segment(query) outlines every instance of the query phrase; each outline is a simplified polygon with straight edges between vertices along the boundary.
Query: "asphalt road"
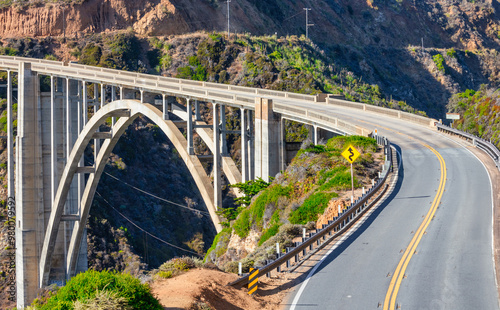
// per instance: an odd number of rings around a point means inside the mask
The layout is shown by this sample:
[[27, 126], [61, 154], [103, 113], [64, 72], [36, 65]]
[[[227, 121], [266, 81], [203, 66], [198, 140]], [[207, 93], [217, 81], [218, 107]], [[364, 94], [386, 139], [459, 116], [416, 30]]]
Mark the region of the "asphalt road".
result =
[[[365, 223], [326, 258], [302, 289], [300, 296], [296, 296], [303, 283], [298, 285], [287, 301], [287, 309], [399, 309], [495, 309], [499, 309], [498, 297], [495, 279], [492, 245], [492, 197], [490, 180], [487, 172], [479, 160], [466, 149], [438, 132], [394, 119], [345, 108], [325, 106], [320, 108], [321, 112], [347, 120], [369, 129], [377, 129], [380, 134], [389, 138], [402, 155], [402, 165], [397, 186], [389, 199], [377, 209]], [[406, 264], [399, 283], [392, 277], [399, 267]], [[408, 248], [413, 239], [419, 239], [415, 249]], [[444, 166], [447, 174], [441, 173]], [[389, 302], [394, 299], [392, 307]]]

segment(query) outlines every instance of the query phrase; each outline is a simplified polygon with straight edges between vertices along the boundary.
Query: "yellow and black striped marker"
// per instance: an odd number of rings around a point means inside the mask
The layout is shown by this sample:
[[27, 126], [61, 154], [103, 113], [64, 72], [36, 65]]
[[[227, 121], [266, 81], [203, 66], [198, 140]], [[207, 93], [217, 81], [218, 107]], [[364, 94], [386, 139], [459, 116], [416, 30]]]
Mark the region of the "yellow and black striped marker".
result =
[[251, 295], [252, 295], [257, 291], [258, 287], [258, 283], [259, 269], [250, 268], [249, 280], [248, 285], [248, 294]]

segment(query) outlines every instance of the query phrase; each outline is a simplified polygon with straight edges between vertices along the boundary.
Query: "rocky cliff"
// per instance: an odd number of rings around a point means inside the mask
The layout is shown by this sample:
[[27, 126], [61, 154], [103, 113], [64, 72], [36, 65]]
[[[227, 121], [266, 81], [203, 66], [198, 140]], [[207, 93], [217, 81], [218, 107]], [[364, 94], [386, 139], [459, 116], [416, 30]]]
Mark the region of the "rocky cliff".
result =
[[[352, 72], [357, 80], [379, 86], [383, 95], [408, 104], [436, 118], [443, 118], [446, 104], [453, 94], [470, 89], [479, 89], [481, 84], [487, 84], [489, 88], [498, 88], [500, 84], [500, 26], [498, 1], [404, 0], [321, 0], [315, 2], [282, 0], [259, 1], [255, 0], [240, 0], [229, 3], [231, 33], [248, 33], [254, 35], [303, 35], [305, 31], [305, 8], [309, 8], [310, 38], [328, 55], [331, 62], [348, 73]], [[227, 31], [227, 2], [220, 0], [139, 0], [135, 1], [115, 0], [70, 0], [66, 1], [24, 0], [14, 2], [6, 0], [0, 3], [0, 40], [27, 37], [66, 36], [66, 38], [91, 40], [96, 33], [107, 33], [126, 29], [135, 33], [142, 38], [156, 36], [167, 38], [197, 31]], [[437, 64], [434, 58], [438, 54], [445, 56], [444, 63], [448, 70], [436, 69]], [[452, 49], [458, 51], [455, 58], [446, 58], [447, 50]]]
[[[376, 47], [397, 48], [422, 44], [431, 47], [455, 47], [472, 50], [484, 48], [499, 48], [498, 2], [490, 0], [478, 1], [426, 0], [421, 1], [383, 0], [320, 0], [313, 3], [307, 1], [273, 0], [267, 1], [241, 0], [230, 3], [231, 32], [248, 32], [256, 35], [269, 34], [288, 35], [305, 33], [305, 18], [303, 8], [310, 8], [309, 23], [314, 23], [309, 32], [313, 41], [324, 43], [346, 44], [359, 46], [372, 45]], [[227, 27], [227, 10], [226, 1], [218, 0], [139, 0], [135, 1], [113, 0], [51, 1], [37, 0], [2, 1], [0, 15], [0, 37], [47, 36], [59, 36], [65, 32], [67, 36], [73, 37], [80, 34], [101, 32], [132, 28], [139, 34], [151, 36], [180, 34], [201, 30], [225, 31]]]

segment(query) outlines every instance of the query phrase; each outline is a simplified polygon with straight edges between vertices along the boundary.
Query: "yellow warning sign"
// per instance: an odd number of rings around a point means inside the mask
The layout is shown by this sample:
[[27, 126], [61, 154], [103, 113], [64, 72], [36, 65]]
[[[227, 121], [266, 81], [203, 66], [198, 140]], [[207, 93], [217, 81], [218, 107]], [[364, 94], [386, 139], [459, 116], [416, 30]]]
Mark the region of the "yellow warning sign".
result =
[[348, 162], [352, 164], [360, 155], [360, 153], [351, 145], [349, 145], [347, 149], [340, 154], [348, 161]]

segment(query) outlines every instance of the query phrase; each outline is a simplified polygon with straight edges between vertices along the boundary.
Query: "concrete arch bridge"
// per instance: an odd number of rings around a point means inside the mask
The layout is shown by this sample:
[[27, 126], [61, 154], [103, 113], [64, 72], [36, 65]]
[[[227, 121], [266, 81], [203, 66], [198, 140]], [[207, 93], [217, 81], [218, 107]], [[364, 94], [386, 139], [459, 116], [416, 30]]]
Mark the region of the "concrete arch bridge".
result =
[[[16, 200], [15, 228], [17, 299], [18, 308], [27, 305], [35, 298], [39, 288], [54, 283], [62, 284], [73, 275], [87, 269], [85, 225], [95, 190], [110, 152], [128, 126], [139, 116], [145, 116], [161, 128], [178, 151], [192, 175], [218, 232], [221, 228], [216, 212], [221, 205], [221, 177], [223, 173], [232, 184], [260, 177], [266, 180], [284, 168], [287, 161], [284, 124], [286, 119], [302, 122], [311, 126], [311, 137], [315, 143], [323, 136], [331, 133], [368, 135], [370, 131], [345, 121], [313, 111], [315, 105], [326, 105], [325, 96], [313, 96], [212, 83], [184, 80], [45, 60], [0, 56], [0, 71], [7, 71], [7, 109], [8, 195]], [[193, 137], [195, 131], [212, 151], [213, 179], [209, 178], [195, 152]], [[241, 134], [242, 169], [237, 168], [227, 151], [227, 134]], [[225, 121], [226, 105], [240, 110], [240, 130], [227, 130]], [[82, 153], [92, 140], [94, 145], [94, 165], [85, 167]], [[201, 120], [200, 111], [203, 104], [211, 105], [213, 124], [208, 124]], [[50, 78], [50, 92], [41, 92], [40, 77]], [[17, 93], [17, 133], [14, 137], [13, 100]], [[99, 128], [110, 116], [113, 120], [110, 132], [100, 132]], [[186, 137], [179, 130], [179, 122], [170, 119], [173, 114], [181, 118]], [[186, 107], [176, 104], [176, 98], [185, 98]], [[13, 90], [13, 77], [18, 79], [18, 90]], [[91, 97], [88, 89], [94, 89]]]

